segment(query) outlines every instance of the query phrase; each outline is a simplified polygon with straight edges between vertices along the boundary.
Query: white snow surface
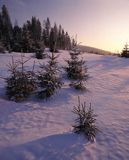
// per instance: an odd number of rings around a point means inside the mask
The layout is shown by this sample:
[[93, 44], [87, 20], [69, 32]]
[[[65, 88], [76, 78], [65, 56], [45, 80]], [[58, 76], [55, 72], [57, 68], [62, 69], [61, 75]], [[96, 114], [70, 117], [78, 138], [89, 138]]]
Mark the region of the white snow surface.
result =
[[[87, 82], [88, 92], [83, 92], [77, 91], [69, 87], [70, 81], [66, 79], [65, 73], [62, 69], [62, 76], [64, 80], [64, 86], [54, 96], [47, 100], [40, 100], [32, 96], [24, 102], [18, 103], [7, 100], [5, 93], [5, 83], [4, 79], [0, 79], [0, 160], [129, 160], [129, 59], [121, 58], [113, 56], [109, 56], [90, 54], [85, 53], [80, 56], [87, 61], [88, 71], [90, 77]], [[96, 124], [102, 132], [97, 134], [95, 143], [88, 142], [86, 138], [81, 135], [78, 135], [72, 132], [72, 125], [74, 125], [75, 116], [72, 111], [74, 106], [78, 105], [77, 99], [79, 95], [82, 102], [87, 102], [87, 106], [91, 101], [92, 107], [97, 115], [98, 115]], [[13, 55], [15, 59], [20, 59], [20, 53], [13, 53], [13, 54], [0, 54], [0, 76], [5, 77], [9, 76], [7, 65], [11, 60], [12, 55]], [[68, 51], [60, 51], [58, 60], [60, 67], [65, 66], [66, 62], [65, 61], [69, 56]], [[30, 61], [26, 65], [26, 69], [32, 69], [34, 59], [36, 62], [36, 69], [38, 69], [39, 61], [32, 56], [34, 55], [29, 53], [24, 55], [27, 57], [32, 57]], [[47, 61], [47, 59], [40, 60], [40, 63]]]

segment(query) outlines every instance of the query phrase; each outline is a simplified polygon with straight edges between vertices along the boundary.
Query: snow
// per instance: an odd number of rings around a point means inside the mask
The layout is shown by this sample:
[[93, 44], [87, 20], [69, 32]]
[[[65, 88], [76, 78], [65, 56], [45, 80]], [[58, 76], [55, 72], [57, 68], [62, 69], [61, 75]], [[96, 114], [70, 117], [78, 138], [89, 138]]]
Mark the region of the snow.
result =
[[[85, 53], [81, 55], [87, 62], [89, 75], [90, 77], [87, 83], [88, 92], [78, 92], [68, 86], [69, 82], [66, 78], [64, 70], [61, 72], [65, 82], [61, 90], [58, 91], [53, 97], [46, 101], [37, 99], [33, 97], [31, 97], [26, 101], [19, 103], [8, 101], [5, 95], [5, 83], [4, 79], [0, 79], [0, 160], [128, 160], [129, 158], [129, 85], [129, 59], [112, 56], [89, 54]], [[78, 135], [72, 132], [72, 126], [74, 123], [75, 116], [72, 111], [74, 106], [77, 105], [77, 96], [80, 96], [82, 102], [86, 101], [87, 105], [91, 102], [94, 110], [97, 115], [97, 125], [101, 131], [96, 137], [96, 141], [93, 143], [88, 142], [82, 135]], [[20, 53], [15, 53], [11, 54], [7, 53], [8, 54], [0, 54], [0, 77], [7, 77], [9, 73], [6, 65], [11, 61], [12, 54], [16, 60], [20, 58]], [[65, 51], [61, 51], [58, 61], [60, 66], [64, 66], [66, 64], [65, 60], [69, 57], [68, 52]], [[39, 60], [33, 58], [33, 54], [25, 54], [25, 57], [32, 57], [30, 61], [26, 63], [26, 68], [31, 69], [34, 59], [36, 63], [36, 68], [38, 70]], [[47, 61], [45, 60], [40, 60], [40, 63]]]

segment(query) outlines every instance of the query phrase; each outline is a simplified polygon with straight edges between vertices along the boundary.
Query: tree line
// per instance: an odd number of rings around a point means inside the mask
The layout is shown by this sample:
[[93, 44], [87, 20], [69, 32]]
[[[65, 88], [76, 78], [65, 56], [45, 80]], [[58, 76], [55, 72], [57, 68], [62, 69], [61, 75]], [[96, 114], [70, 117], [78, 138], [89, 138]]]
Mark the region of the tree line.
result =
[[22, 27], [19, 26], [17, 21], [16, 20], [13, 26], [11, 20], [7, 7], [4, 4], [1, 9], [0, 16], [0, 46], [4, 47], [6, 50], [18, 52], [36, 52], [36, 50], [42, 50], [46, 47], [50, 48], [50, 51], [54, 52], [55, 51], [59, 49], [70, 49], [72, 45], [72, 43], [75, 43], [75, 40], [71, 38], [70, 37], [67, 31], [66, 33], [60, 24], [58, 27], [56, 23], [52, 26], [49, 18], [43, 21], [43, 26], [41, 23], [39, 19], [33, 16], [31, 19], [32, 20], [27, 20], [23, 25]]

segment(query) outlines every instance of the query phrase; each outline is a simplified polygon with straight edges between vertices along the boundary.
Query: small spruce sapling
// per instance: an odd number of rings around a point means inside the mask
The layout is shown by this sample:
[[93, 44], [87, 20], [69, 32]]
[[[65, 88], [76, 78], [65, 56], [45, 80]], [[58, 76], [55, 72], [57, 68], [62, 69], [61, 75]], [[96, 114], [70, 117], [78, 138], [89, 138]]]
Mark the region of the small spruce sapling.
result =
[[96, 123], [95, 125], [97, 115], [93, 113], [95, 112], [94, 111], [91, 106], [91, 102], [90, 105], [89, 109], [88, 107], [87, 109], [85, 101], [84, 103], [82, 103], [80, 102], [80, 98], [78, 96], [78, 106], [75, 107], [74, 105], [73, 113], [75, 113], [77, 117], [75, 121], [77, 123], [72, 127], [74, 128], [74, 132], [77, 133], [81, 134], [79, 133], [81, 133], [85, 135], [88, 139], [90, 141], [94, 141], [95, 138], [97, 133], [100, 131], [96, 125]]
[[35, 56], [37, 59], [41, 59], [45, 58], [45, 53], [44, 55], [43, 50], [39, 49], [37, 49], [35, 55]]
[[70, 84], [70, 85], [74, 87], [75, 89], [84, 90], [86, 89], [85, 84], [85, 82], [88, 78], [87, 68], [86, 63], [83, 59], [79, 59], [80, 51], [81, 50], [77, 49], [76, 45], [75, 45], [72, 50], [71, 52], [70, 50], [70, 60], [66, 60], [66, 61], [68, 65], [69, 66], [65, 67], [65, 69], [67, 73], [68, 78], [74, 81]]
[[[17, 102], [25, 100], [28, 96], [32, 94], [32, 93], [36, 88], [36, 83], [35, 79], [34, 66], [32, 71], [25, 71], [25, 69], [24, 64], [29, 61], [29, 59], [25, 60], [22, 58], [24, 57], [22, 54], [20, 61], [14, 61], [13, 57], [12, 56], [12, 61], [13, 62], [9, 63], [8, 67], [10, 72], [10, 76], [6, 79], [7, 86], [6, 87], [6, 94], [10, 100], [16, 101]], [[18, 68], [19, 67], [21, 68]]]
[[121, 57], [124, 57], [129, 58], [129, 50], [127, 42], [121, 54]]
[[59, 70], [58, 67], [57, 62], [58, 64], [57, 60], [58, 56], [55, 56], [54, 53], [50, 53], [52, 54], [48, 56], [48, 60], [49, 58], [48, 64], [44, 66], [45, 65], [41, 65], [41, 70], [38, 76], [40, 90], [38, 92], [38, 97], [44, 99], [45, 99], [53, 95], [57, 90], [58, 89], [60, 89], [63, 83], [62, 82], [58, 75]]
[[46, 54], [44, 52], [44, 48], [45, 48], [43, 43], [39, 42], [35, 42], [34, 45], [34, 49], [33, 49], [35, 53], [35, 57], [38, 59], [42, 59], [46, 57]]

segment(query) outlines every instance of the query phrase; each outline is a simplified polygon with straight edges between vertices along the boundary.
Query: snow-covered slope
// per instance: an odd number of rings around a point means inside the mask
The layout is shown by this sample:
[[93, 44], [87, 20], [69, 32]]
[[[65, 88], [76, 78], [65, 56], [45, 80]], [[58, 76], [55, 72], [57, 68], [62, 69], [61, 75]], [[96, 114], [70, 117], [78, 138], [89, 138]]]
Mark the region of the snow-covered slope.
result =
[[[47, 101], [39, 100], [32, 97], [26, 101], [19, 103], [8, 101], [5, 96], [5, 83], [3, 79], [0, 79], [0, 160], [129, 160], [129, 59], [126, 59], [113, 56], [108, 56], [89, 54], [85, 53], [81, 55], [87, 62], [89, 70], [88, 70], [90, 77], [87, 83], [88, 92], [84, 93], [76, 91], [70, 88], [68, 79], [66, 80], [61, 90]], [[72, 112], [73, 106], [77, 105], [77, 96], [79, 95], [82, 101], [86, 101], [87, 105], [91, 102], [94, 110], [97, 115], [97, 124], [102, 132], [97, 135], [95, 143], [90, 143], [81, 135], [77, 135], [72, 132], [72, 126], [74, 123], [75, 116]], [[6, 65], [11, 59], [12, 54], [0, 54], [0, 76], [5, 77], [9, 75], [8, 70]], [[58, 60], [60, 66], [65, 65], [65, 61], [69, 56], [66, 51], [62, 51]], [[33, 61], [36, 60], [36, 64], [38, 67], [38, 60], [33, 58], [27, 63], [28, 69], [32, 65]], [[14, 57], [19, 60], [20, 54], [14, 53]], [[26, 54], [27, 57], [33, 57], [32, 54]], [[65, 74], [63, 71], [62, 75], [65, 79]]]
[[114, 53], [109, 51], [104, 50], [93, 47], [80, 45], [78, 47], [82, 50], [80, 51], [91, 53], [103, 55], [114, 55]]

